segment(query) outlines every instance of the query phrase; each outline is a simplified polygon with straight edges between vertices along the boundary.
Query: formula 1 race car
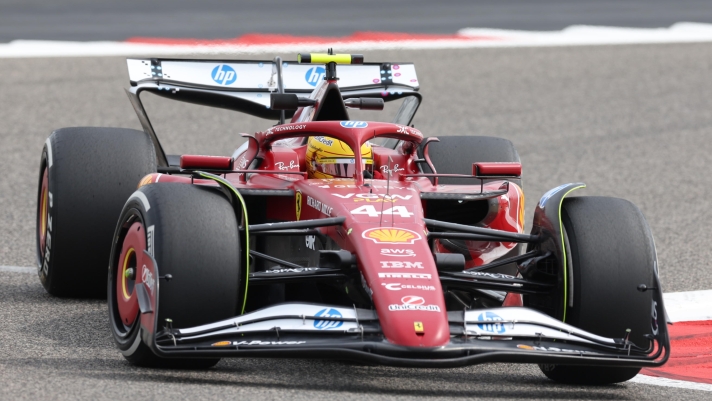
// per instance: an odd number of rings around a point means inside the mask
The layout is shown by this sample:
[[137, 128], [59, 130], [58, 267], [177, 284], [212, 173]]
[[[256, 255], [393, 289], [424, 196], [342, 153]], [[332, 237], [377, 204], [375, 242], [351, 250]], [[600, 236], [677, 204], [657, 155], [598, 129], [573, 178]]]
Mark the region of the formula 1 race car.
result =
[[[210, 367], [223, 357], [288, 357], [331, 358], [406, 367], [454, 367], [489, 362], [538, 363], [546, 376], [559, 382], [593, 384], [622, 382], [635, 376], [642, 367], [662, 366], [668, 358], [670, 349], [653, 237], [641, 211], [627, 200], [604, 197], [568, 197], [584, 183], [563, 184], [545, 193], [537, 205], [530, 233], [525, 233], [521, 162], [513, 144], [506, 139], [477, 136], [426, 137], [410, 124], [422, 100], [413, 63], [363, 63], [363, 56], [334, 54], [300, 54], [297, 62], [152, 59], [128, 59], [131, 88], [126, 91], [144, 131], [114, 128], [63, 128], [48, 137], [42, 154], [38, 193], [37, 250], [40, 280], [49, 293], [60, 296], [108, 296], [110, 324], [117, 346], [128, 361], [140, 366]], [[138, 95], [145, 92], [180, 101], [233, 110], [280, 122], [251, 136], [231, 156], [165, 155]], [[401, 103], [393, 123], [350, 120], [348, 109], [378, 110], [394, 99]]]

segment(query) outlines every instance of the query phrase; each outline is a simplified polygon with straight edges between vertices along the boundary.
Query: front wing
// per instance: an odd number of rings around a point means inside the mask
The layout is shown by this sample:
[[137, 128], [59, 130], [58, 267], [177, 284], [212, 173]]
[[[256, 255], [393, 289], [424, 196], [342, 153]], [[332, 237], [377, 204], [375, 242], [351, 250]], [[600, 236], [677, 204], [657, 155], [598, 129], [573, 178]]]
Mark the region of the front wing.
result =
[[182, 329], [154, 326], [152, 330], [142, 325], [142, 338], [159, 357], [285, 357], [345, 359], [393, 366], [416, 367], [455, 367], [490, 362], [539, 363], [633, 367], [651, 367], [663, 365], [669, 356], [669, 340], [665, 323], [658, 326], [653, 316], [665, 316], [662, 299], [656, 299], [655, 310], [651, 317], [654, 331], [649, 344], [633, 344], [624, 338], [616, 339], [601, 337], [566, 324], [534, 310], [521, 307], [502, 307], [448, 313], [451, 337], [449, 343], [441, 347], [429, 348], [404, 347], [389, 343], [382, 335], [376, 311], [337, 306], [300, 303], [286, 303], [272, 306], [234, 318], [206, 325]]

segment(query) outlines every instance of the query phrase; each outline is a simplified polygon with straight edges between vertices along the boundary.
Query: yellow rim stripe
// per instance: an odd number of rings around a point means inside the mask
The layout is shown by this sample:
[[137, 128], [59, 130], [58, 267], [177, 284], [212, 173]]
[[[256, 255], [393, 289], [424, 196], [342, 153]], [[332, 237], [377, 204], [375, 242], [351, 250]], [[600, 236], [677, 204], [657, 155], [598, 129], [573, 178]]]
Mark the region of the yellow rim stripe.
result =
[[121, 274], [122, 286], [123, 294], [126, 299], [127, 299], [131, 298], [127, 291], [126, 283], [127, 279], [125, 275], [127, 268], [131, 255], [135, 253], [134, 249], [130, 248], [127, 252], [127, 253], [124, 259], [123, 268]]
[[582, 185], [573, 188], [566, 192], [562, 198], [559, 204], [558, 214], [559, 218], [559, 226], [561, 238], [561, 244], [563, 257], [564, 283], [564, 305], [563, 303], [564, 311], [562, 321], [564, 322], [566, 321], [566, 317], [568, 301], [568, 274], [567, 259], [563, 228], [561, 211], [563, 202], [567, 195], [576, 189], [585, 188], [587, 185]]

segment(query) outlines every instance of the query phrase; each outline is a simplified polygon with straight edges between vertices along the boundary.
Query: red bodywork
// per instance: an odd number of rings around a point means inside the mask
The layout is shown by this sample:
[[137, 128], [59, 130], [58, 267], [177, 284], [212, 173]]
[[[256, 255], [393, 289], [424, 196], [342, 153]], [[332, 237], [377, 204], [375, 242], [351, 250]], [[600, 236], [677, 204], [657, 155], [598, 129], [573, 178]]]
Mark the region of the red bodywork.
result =
[[[481, 193], [480, 181], [472, 179], [472, 185], [433, 185], [427, 177], [405, 177], [406, 174], [420, 174], [415, 162], [416, 155], [414, 151], [424, 136], [416, 129], [389, 123], [367, 122], [363, 128], [346, 128], [338, 121], [324, 121], [283, 124], [249, 138], [249, 148], [234, 161], [234, 170], [239, 171], [250, 165], [255, 157], [262, 158], [258, 171], [271, 171], [265, 174], [241, 173], [226, 174], [226, 178], [238, 189], [291, 189], [296, 197], [268, 197], [268, 219], [272, 221], [306, 220], [342, 216], [347, 218], [343, 226], [322, 228], [322, 232], [330, 237], [342, 248], [356, 254], [359, 267], [378, 314], [385, 337], [393, 344], [414, 347], [434, 347], [448, 344], [450, 334], [444, 298], [433, 255], [427, 240], [427, 229], [423, 221], [428, 200], [421, 200], [421, 193]], [[290, 147], [273, 143], [285, 138], [321, 135], [340, 139], [356, 150], [368, 140], [384, 136], [404, 140], [396, 150], [374, 146], [374, 167], [382, 172], [393, 171], [391, 180], [365, 179], [361, 173], [352, 179], [306, 179], [303, 174], [287, 174], [304, 172], [304, 146]], [[523, 196], [520, 187], [510, 182], [507, 193], [497, 197], [499, 207], [487, 227], [512, 232], [523, 233]], [[480, 241], [467, 241], [475, 265], [483, 264], [501, 257], [517, 244], [511, 243]], [[154, 182], [191, 182], [190, 178], [172, 175], [154, 174], [142, 181], [143, 185]], [[502, 180], [484, 184], [484, 192], [490, 192], [507, 187]], [[192, 180], [195, 184], [214, 185], [213, 181]], [[355, 152], [356, 164], [360, 163], [360, 152]], [[435, 247], [438, 252], [448, 252], [440, 249], [436, 240]]]

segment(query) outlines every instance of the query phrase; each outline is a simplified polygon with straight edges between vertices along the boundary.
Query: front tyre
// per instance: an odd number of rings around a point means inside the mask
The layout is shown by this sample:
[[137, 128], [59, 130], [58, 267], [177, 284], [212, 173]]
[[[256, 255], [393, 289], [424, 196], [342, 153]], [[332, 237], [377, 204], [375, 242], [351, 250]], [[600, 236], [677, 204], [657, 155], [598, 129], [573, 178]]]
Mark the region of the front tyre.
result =
[[185, 328], [214, 322], [234, 317], [239, 313], [240, 249], [238, 226], [233, 207], [223, 194], [215, 189], [188, 184], [158, 183], [142, 187], [131, 196], [124, 207], [115, 231], [107, 289], [111, 328], [116, 344], [129, 363], [139, 366], [181, 368], [206, 368], [215, 365], [220, 359], [166, 359], [157, 357], [142, 340], [139, 308], [135, 286], [142, 281], [140, 270], [145, 250], [154, 257], [158, 273], [164, 277], [169, 273], [172, 277], [170, 281], [157, 279], [160, 286], [158, 305], [158, 329], [162, 329], [165, 319], [171, 319], [175, 328]]
[[[651, 291], [638, 292], [637, 285], [655, 283], [656, 253], [651, 230], [639, 209], [628, 200], [606, 197], [577, 197], [563, 200], [561, 213], [567, 247], [569, 270], [574, 277], [567, 277], [568, 298], [562, 318], [566, 323], [595, 334], [610, 338], [622, 338], [630, 328], [630, 340], [645, 349], [650, 342], [644, 335], [652, 334], [651, 313], [653, 302]], [[604, 367], [552, 365], [540, 365], [541, 370], [548, 378], [562, 383], [598, 385], [628, 381], [639, 373], [640, 368]]]

